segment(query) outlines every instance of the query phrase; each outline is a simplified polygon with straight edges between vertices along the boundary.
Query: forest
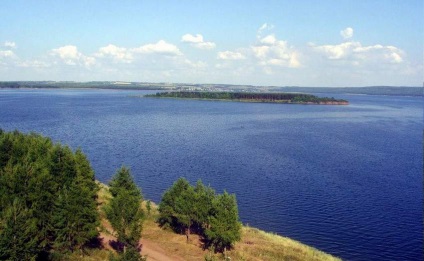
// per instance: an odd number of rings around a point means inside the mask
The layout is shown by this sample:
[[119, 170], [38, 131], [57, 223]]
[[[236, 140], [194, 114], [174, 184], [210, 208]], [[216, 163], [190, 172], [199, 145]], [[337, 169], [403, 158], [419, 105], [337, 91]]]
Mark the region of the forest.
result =
[[[95, 178], [94, 172], [87, 158], [80, 149], [74, 151], [68, 146], [55, 143], [50, 139], [34, 133], [25, 134], [18, 131], [6, 132], [0, 129], [0, 260], [66, 260], [76, 252], [83, 256], [89, 248], [101, 248], [99, 236], [101, 216], [105, 216], [113, 229], [112, 234], [118, 240], [115, 249], [117, 254], [110, 254], [109, 260], [147, 260], [140, 253], [140, 240], [142, 236], [142, 229], [146, 214], [142, 207], [143, 199], [141, 190], [135, 183], [129, 168], [123, 166], [117, 171], [108, 184], [108, 191], [111, 196], [105, 204], [99, 204], [98, 197], [99, 185]], [[200, 181], [193, 188], [185, 178], [180, 178], [164, 194], [159, 206], [160, 215], [157, 222], [164, 229], [169, 228], [178, 233], [186, 234], [188, 240], [190, 233], [196, 233], [204, 238], [205, 243], [204, 248], [211, 248], [215, 251], [222, 252], [231, 248], [236, 241], [240, 240], [241, 224], [239, 220], [236, 197], [226, 192], [220, 195]], [[146, 201], [147, 210], [150, 211], [150, 202]]]
[[181, 91], [179, 92], [160, 92], [153, 94], [146, 95], [143, 97], [170, 98], [199, 99], [214, 100], [225, 100], [238, 101], [259, 102], [284, 103], [307, 104], [334, 104], [343, 105], [348, 104], [348, 101], [339, 99], [324, 97], [318, 97], [314, 95], [297, 93], [267, 93], [239, 92], [199, 92], [195, 91], [191, 92]]

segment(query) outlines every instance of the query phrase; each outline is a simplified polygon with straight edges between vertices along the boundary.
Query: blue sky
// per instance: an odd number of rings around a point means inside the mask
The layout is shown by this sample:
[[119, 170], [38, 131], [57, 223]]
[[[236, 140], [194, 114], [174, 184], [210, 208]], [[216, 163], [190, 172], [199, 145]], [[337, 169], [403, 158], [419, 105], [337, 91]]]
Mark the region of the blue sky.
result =
[[312, 1], [130, 1], [40, 1], [3, 0], [0, 4], [0, 80], [63, 80], [86, 81], [98, 80], [123, 81], [206, 83], [249, 84], [255, 85], [346, 86], [393, 85], [422, 86], [423, 72], [424, 9], [422, 0], [410, 0]]

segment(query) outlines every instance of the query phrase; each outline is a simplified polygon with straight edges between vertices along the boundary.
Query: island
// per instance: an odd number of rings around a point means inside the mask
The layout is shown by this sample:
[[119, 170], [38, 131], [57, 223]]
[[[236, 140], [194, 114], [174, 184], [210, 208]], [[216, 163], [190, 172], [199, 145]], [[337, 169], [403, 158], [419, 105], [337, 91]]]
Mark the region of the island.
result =
[[307, 104], [330, 105], [348, 105], [349, 103], [347, 100], [324, 97], [319, 97], [310, 94], [296, 93], [271, 93], [237, 92], [211, 92], [189, 91], [181, 91], [179, 92], [160, 92], [153, 94], [144, 95], [144, 97], [165, 98], [199, 99], [204, 100], [214, 100], [248, 102], [271, 103], [298, 104]]

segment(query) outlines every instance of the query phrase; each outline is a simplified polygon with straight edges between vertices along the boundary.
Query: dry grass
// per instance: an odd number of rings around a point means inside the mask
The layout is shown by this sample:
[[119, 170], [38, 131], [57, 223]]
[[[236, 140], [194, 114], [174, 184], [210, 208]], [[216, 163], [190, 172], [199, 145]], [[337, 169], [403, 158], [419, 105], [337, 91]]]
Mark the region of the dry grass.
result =
[[286, 237], [284, 237], [270, 233], [265, 232], [255, 228], [244, 226], [242, 229], [242, 240], [235, 245], [235, 249], [230, 253], [234, 260], [302, 260], [311, 260], [315, 261], [328, 260], [341, 260], [323, 252]]
[[[254, 261], [259, 260], [289, 260], [293, 261], [302, 260], [322, 261], [327, 260], [341, 260], [330, 255], [291, 239], [270, 233], [265, 232], [255, 228], [243, 226], [242, 231], [242, 238], [240, 242], [236, 243], [234, 249], [226, 253], [233, 260], [250, 260]], [[142, 243], [146, 241], [145, 245], [157, 252], [161, 252], [172, 260], [205, 260], [205, 256], [209, 256], [212, 260], [224, 260], [223, 254], [214, 254], [207, 250], [203, 250], [200, 238], [196, 235], [191, 235], [188, 243], [185, 236], [177, 234], [170, 230], [160, 228], [155, 221], [158, 216], [157, 206], [152, 202], [151, 205], [151, 213], [147, 216], [146, 205], [144, 201], [142, 207], [145, 209], [146, 219], [144, 222], [142, 234]], [[99, 209], [101, 217], [101, 236], [106, 238], [110, 237], [111, 229], [110, 225], [105, 218], [104, 214], [101, 210], [101, 206], [109, 200], [111, 196], [106, 185], [99, 183], [100, 187], [99, 196]], [[86, 256], [72, 255], [73, 260], [107, 260], [110, 254], [115, 252], [110, 248], [106, 247], [105, 249], [90, 250]]]

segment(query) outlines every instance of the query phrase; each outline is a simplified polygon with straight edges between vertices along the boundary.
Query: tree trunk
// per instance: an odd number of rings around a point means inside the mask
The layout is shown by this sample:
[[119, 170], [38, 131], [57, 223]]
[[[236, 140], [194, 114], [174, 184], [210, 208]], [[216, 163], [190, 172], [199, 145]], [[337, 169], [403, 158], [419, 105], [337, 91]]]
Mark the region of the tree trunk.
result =
[[189, 241], [190, 229], [188, 226], [186, 229], [186, 238], [188, 244]]

